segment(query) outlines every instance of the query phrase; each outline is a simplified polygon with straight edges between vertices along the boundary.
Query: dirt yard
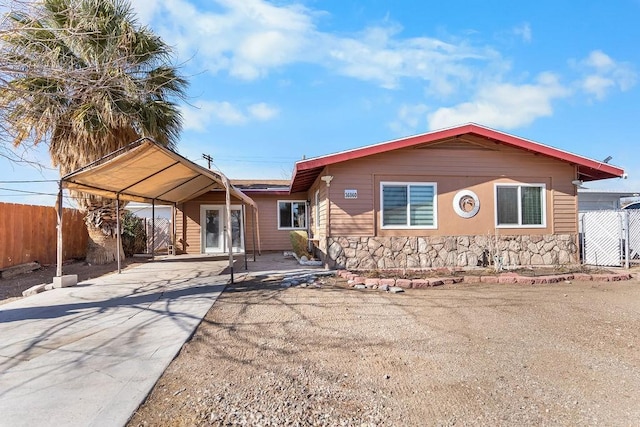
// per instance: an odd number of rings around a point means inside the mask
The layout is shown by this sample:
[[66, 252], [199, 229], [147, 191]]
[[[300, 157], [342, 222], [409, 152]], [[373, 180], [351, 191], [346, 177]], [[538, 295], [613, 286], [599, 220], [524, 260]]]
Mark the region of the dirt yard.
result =
[[[35, 285], [52, 283], [54, 275], [56, 277], [56, 265], [48, 265], [34, 271], [6, 279], [0, 278], [0, 305], [22, 297], [22, 292], [27, 289]], [[79, 281], [87, 280], [117, 271], [117, 263], [112, 263], [104, 265], [90, 265], [83, 261], [76, 261], [74, 262], [68, 262], [63, 265], [63, 274], [77, 274]], [[121, 268], [123, 269], [148, 261], [145, 259], [133, 258], [129, 258], [121, 263]]]
[[228, 287], [211, 309], [201, 326], [158, 382], [147, 401], [131, 419], [129, 426], [255, 425], [356, 425], [594, 425], [621, 426], [640, 425], [640, 282], [581, 283], [528, 286], [487, 284], [451, 285], [426, 289], [410, 289], [400, 294], [348, 288], [344, 282], [331, 279], [321, 286], [281, 288], [279, 282], [247, 282]]

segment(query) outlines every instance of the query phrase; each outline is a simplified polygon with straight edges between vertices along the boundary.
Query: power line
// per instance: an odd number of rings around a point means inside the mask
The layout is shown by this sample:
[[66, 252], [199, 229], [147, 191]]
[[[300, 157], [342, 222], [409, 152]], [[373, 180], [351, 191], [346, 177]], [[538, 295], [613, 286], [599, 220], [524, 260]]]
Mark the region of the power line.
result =
[[204, 154], [203, 152], [202, 156], [208, 163], [208, 169], [211, 169], [211, 164], [213, 161], [213, 157], [208, 154]]
[[0, 184], [9, 184], [30, 183], [47, 183], [51, 182], [51, 183], [55, 182], [59, 182], [59, 180], [13, 180], [11, 181], [0, 181]]
[[7, 188], [0, 188], [1, 191], [9, 191], [14, 192], [27, 194], [38, 195], [54, 196], [57, 194], [53, 193], [34, 192], [32, 191], [22, 190]]

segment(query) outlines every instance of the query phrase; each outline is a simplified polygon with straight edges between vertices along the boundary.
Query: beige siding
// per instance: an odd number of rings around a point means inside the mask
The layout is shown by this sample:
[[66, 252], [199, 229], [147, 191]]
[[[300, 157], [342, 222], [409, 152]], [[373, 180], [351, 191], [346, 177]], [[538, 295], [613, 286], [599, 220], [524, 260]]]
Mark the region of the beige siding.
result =
[[[318, 178], [308, 192], [308, 197], [311, 202], [311, 227], [313, 238], [316, 240], [326, 237], [327, 215], [327, 188], [325, 182], [321, 181], [319, 176]], [[315, 199], [316, 191], [319, 191], [319, 205], [316, 206]], [[317, 229], [315, 222], [317, 212], [319, 215], [319, 226]], [[323, 172], [320, 176], [324, 176]]]
[[[186, 253], [195, 254], [202, 253], [202, 238], [200, 224], [201, 220], [200, 215], [200, 209], [201, 205], [209, 205], [214, 204], [225, 205], [225, 191], [212, 191], [178, 206], [178, 211], [176, 217], [176, 227], [177, 233], [176, 237], [178, 250]], [[237, 199], [231, 196], [231, 203], [237, 205], [242, 203]], [[250, 237], [249, 230], [247, 230], [247, 240], [250, 244]], [[250, 209], [247, 209], [247, 215], [250, 215]], [[251, 220], [247, 218], [247, 223]]]
[[[254, 193], [246, 193], [258, 204], [259, 226], [262, 250], [268, 251], [279, 250], [291, 250], [291, 245], [289, 236], [290, 230], [278, 230], [278, 200], [307, 200], [307, 193], [295, 193], [291, 195], [264, 194]], [[250, 241], [249, 233], [246, 239]], [[247, 249], [252, 249], [248, 245]]]
[[[576, 195], [571, 182], [575, 177], [575, 167], [554, 159], [501, 145], [484, 143], [480, 146], [466, 145], [470, 149], [461, 149], [459, 144], [452, 144], [449, 148], [446, 143], [433, 148], [413, 148], [393, 151], [333, 165], [326, 169], [325, 174], [334, 175], [329, 194], [331, 203], [330, 224], [332, 236], [455, 235], [462, 235], [495, 233], [495, 182], [541, 183], [546, 185], [547, 228], [503, 228], [498, 231], [502, 234], [546, 234], [556, 232], [575, 232]], [[380, 186], [381, 181], [420, 182], [436, 182], [438, 194], [437, 219], [439, 227], [435, 230], [382, 230], [379, 226]], [[453, 199], [456, 193], [464, 189], [470, 189], [479, 195], [481, 209], [475, 217], [468, 219], [458, 218], [453, 209]], [[344, 198], [344, 189], [356, 189], [359, 197], [355, 200]]]
[[554, 214], [555, 224], [554, 233], [560, 234], [565, 233], [578, 233], [577, 218], [578, 218], [577, 195], [577, 190], [570, 182], [562, 181], [556, 185], [553, 193], [554, 207]]
[[[285, 194], [263, 194], [256, 192], [250, 192], [246, 194], [255, 201], [258, 207], [258, 214], [260, 238], [261, 242], [260, 249], [264, 251], [285, 250], [290, 250], [289, 230], [278, 230], [278, 200], [306, 200], [306, 193], [299, 193], [291, 195]], [[176, 217], [177, 235], [177, 247], [184, 252], [193, 254], [202, 253], [201, 242], [200, 211], [202, 205], [218, 204], [225, 205], [225, 192], [211, 192], [178, 206], [178, 213]], [[245, 248], [248, 252], [252, 252], [254, 246], [253, 237], [253, 228], [254, 228], [252, 211], [251, 207], [245, 207], [246, 216], [245, 229]], [[238, 200], [232, 198], [231, 204], [241, 204]], [[254, 247], [259, 250], [257, 240]]]

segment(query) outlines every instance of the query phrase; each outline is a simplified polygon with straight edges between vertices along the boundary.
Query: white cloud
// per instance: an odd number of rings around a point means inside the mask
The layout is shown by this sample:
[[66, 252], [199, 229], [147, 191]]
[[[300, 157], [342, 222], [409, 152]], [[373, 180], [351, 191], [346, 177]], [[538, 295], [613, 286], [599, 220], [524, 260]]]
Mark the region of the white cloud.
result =
[[142, 23], [147, 23], [151, 21], [158, 10], [159, 6], [159, 2], [152, 0], [131, 0], [131, 3], [135, 10], [138, 18]]
[[[401, 25], [386, 21], [346, 35], [321, 31], [315, 24], [325, 13], [299, 4], [286, 4], [264, 0], [210, 0], [206, 9], [186, 0], [135, 0], [134, 4], [141, 13], [141, 19], [147, 19], [167, 42], [174, 45], [191, 70], [198, 72], [204, 69], [213, 74], [224, 72], [237, 79], [249, 81], [265, 77], [276, 70], [292, 64], [313, 64], [332, 73], [372, 83], [384, 88], [395, 89], [405, 84], [418, 82], [424, 86], [427, 96], [466, 102], [434, 111], [427, 116], [427, 125], [433, 128], [474, 120], [494, 127], [513, 128], [529, 124], [537, 118], [553, 115], [552, 101], [570, 94], [554, 74], [542, 73], [535, 82], [509, 83], [504, 79], [512, 65], [491, 47], [473, 45], [464, 39], [448, 41], [430, 37], [403, 37]], [[599, 101], [614, 90], [626, 91], [636, 84], [637, 74], [631, 65], [616, 61], [600, 50], [594, 50], [588, 57], [573, 64], [583, 73], [579, 79], [571, 86]], [[208, 119], [231, 125], [244, 124], [251, 120], [268, 120], [278, 115], [278, 111], [269, 106], [239, 108], [227, 103], [203, 104], [203, 109], [187, 119], [187, 125], [199, 130]], [[390, 126], [396, 129], [413, 129], [421, 124], [416, 122], [426, 111], [410, 112], [404, 105]], [[530, 23], [524, 22], [512, 28], [510, 33], [529, 43], [533, 38]]]
[[510, 129], [528, 125], [538, 118], [553, 115], [552, 103], [554, 99], [562, 98], [570, 95], [570, 91], [561, 84], [556, 76], [550, 73], [544, 73], [539, 75], [535, 83], [518, 85], [506, 83], [495, 83], [485, 86], [479, 90], [471, 101], [462, 103], [453, 107], [441, 108], [428, 115], [428, 124], [430, 129], [437, 129], [470, 122], [474, 122], [497, 128]]
[[398, 26], [368, 28], [356, 37], [351, 38], [327, 36], [325, 43], [327, 50], [325, 63], [332, 65], [332, 69], [341, 74], [376, 83], [383, 87], [391, 89], [398, 87], [402, 78], [420, 79], [427, 82], [431, 92], [445, 96], [469, 84], [476, 77], [475, 66], [482, 62], [502, 62], [498, 54], [489, 48], [475, 48], [462, 43], [457, 44], [447, 43], [437, 39], [425, 37], [403, 39], [397, 36], [402, 28]]
[[201, 101], [191, 106], [184, 107], [182, 111], [184, 122], [184, 130], [205, 131], [208, 125], [213, 121], [217, 121], [227, 125], [238, 125], [246, 123], [247, 117], [237, 108], [228, 102], [205, 101]]
[[198, 9], [189, 1], [181, 0], [159, 0], [154, 2], [152, 12], [146, 9], [148, 3], [143, 0], [135, 0], [134, 5], [144, 23], [153, 25], [166, 42], [175, 47], [182, 60], [187, 60], [191, 66], [215, 73], [224, 69], [232, 76], [246, 80], [252, 80], [267, 74], [269, 70], [287, 63], [303, 54], [308, 43], [307, 37], [313, 30], [312, 13], [301, 5], [276, 6], [262, 0], [211, 0], [211, 10], [206, 11]]
[[617, 62], [605, 53], [599, 50], [594, 50], [584, 59], [578, 62], [577, 67], [583, 71], [583, 77], [579, 84], [584, 92], [592, 96], [597, 100], [603, 100], [612, 90], [617, 89], [621, 91], [626, 91], [632, 88], [636, 84], [637, 78], [637, 73], [630, 64], [622, 62]]
[[532, 33], [531, 29], [530, 24], [526, 22], [518, 26], [513, 29], [513, 33], [518, 36], [521, 37], [524, 42], [529, 43], [532, 41]]
[[386, 88], [397, 88], [404, 77], [424, 80], [433, 94], [447, 95], [467, 87], [475, 77], [478, 63], [500, 64], [504, 61], [491, 48], [470, 46], [464, 42], [448, 43], [429, 37], [404, 38], [400, 36], [403, 27], [392, 23], [369, 27], [356, 34], [339, 36], [318, 30], [314, 23], [323, 13], [297, 4], [287, 5], [276, 5], [264, 0], [211, 0], [212, 8], [201, 11], [185, 0], [158, 0], [148, 9], [145, 0], [136, 0], [134, 4], [146, 22], [153, 24], [163, 38], [175, 47], [189, 66], [207, 70], [213, 74], [224, 70], [237, 79], [252, 80], [265, 76], [274, 69], [293, 63], [313, 63], [339, 74], [374, 83]]
[[395, 120], [388, 125], [395, 132], [400, 135], [406, 135], [415, 133], [418, 128], [423, 125], [426, 119], [426, 114], [429, 108], [424, 104], [415, 104], [413, 105], [403, 104], [399, 109]]
[[267, 121], [276, 117], [279, 113], [278, 109], [265, 103], [258, 103], [247, 106], [245, 110], [226, 101], [200, 101], [191, 106], [184, 106], [182, 109], [185, 130], [191, 130], [201, 132], [206, 131], [210, 123], [217, 122], [229, 126], [236, 126], [246, 124], [253, 120], [262, 121]]
[[272, 119], [278, 116], [279, 112], [277, 108], [271, 106], [265, 103], [259, 103], [248, 106], [248, 110], [249, 114], [254, 118], [261, 121], [267, 121]]
[[615, 86], [615, 82], [611, 79], [598, 75], [589, 75], [584, 78], [582, 82], [582, 87], [584, 91], [595, 96], [599, 100], [604, 99], [611, 88]]
[[606, 71], [614, 67], [615, 63], [610, 57], [603, 52], [599, 50], [595, 50], [590, 53], [588, 57], [584, 61], [584, 63], [599, 70]]

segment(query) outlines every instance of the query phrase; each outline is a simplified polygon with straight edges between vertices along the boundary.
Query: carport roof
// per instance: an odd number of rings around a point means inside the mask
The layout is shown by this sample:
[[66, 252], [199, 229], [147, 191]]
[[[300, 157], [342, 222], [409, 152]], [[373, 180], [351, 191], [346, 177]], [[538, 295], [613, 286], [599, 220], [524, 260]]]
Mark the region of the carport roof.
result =
[[[229, 181], [223, 174], [209, 170], [192, 162], [173, 151], [148, 138], [142, 138], [78, 170], [66, 175], [61, 179], [63, 187], [72, 190], [82, 191], [114, 199], [118, 196], [122, 200], [150, 203], [168, 204], [181, 203], [215, 189], [225, 189], [225, 182]], [[256, 208], [255, 202], [241, 191], [229, 183], [230, 194]]]

